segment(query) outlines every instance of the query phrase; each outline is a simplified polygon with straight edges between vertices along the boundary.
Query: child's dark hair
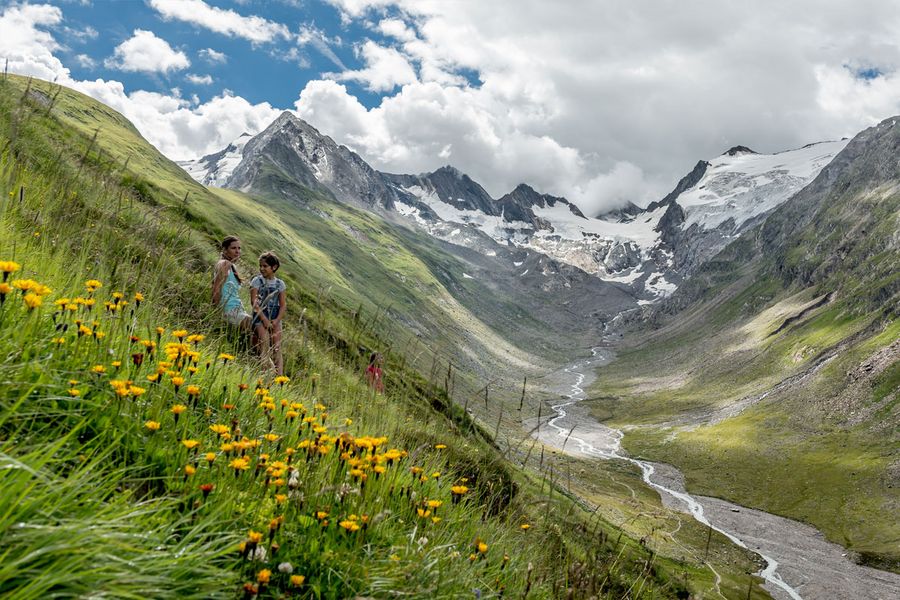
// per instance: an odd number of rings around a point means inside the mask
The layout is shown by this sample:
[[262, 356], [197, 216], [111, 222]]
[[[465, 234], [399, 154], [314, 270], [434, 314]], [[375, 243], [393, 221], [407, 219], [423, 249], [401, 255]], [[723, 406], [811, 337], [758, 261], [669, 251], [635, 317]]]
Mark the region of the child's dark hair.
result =
[[273, 252], [269, 251], [260, 255], [259, 260], [265, 263], [277, 271], [280, 266], [280, 261], [278, 257]]

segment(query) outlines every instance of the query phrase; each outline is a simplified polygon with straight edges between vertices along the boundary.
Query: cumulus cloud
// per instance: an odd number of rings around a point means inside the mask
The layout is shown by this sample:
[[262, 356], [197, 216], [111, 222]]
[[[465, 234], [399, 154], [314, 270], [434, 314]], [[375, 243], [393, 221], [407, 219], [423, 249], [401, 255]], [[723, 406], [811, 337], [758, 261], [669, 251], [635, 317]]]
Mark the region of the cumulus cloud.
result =
[[[809, 0], [739, 4], [704, 0], [675, 9], [665, 0], [635, 3], [622, 0], [569, 2], [563, 7], [541, 0], [484, 3], [476, 0], [329, 0], [347, 21], [354, 21], [387, 38], [380, 44], [396, 50], [417, 70], [417, 81], [401, 84], [363, 119], [346, 99], [333, 105], [349, 109], [348, 118], [377, 129], [375, 136], [356, 130], [350, 138], [378, 167], [388, 170], [430, 169], [449, 161], [479, 179], [494, 196], [505, 192], [517, 179], [576, 200], [590, 213], [632, 201], [641, 205], [664, 195], [700, 158], [710, 158], [738, 143], [767, 153], [848, 135], [900, 111], [900, 40], [900, 11], [887, 0], [863, 0], [857, 4], [822, 4]], [[301, 94], [297, 109], [313, 113], [315, 94]], [[366, 68], [345, 73], [345, 80], [366, 82]]]
[[82, 92], [95, 98], [117, 110], [134, 123], [145, 137], [164, 154], [174, 160], [192, 159], [221, 149], [245, 131], [256, 132], [262, 130], [282, 112], [268, 103], [252, 104], [245, 99], [226, 93], [198, 105], [177, 96], [145, 91], [126, 92], [121, 82], [98, 79], [94, 81], [78, 81], [67, 83]]
[[[423, 172], [450, 162], [482, 183], [496, 198], [523, 181], [544, 192], [567, 196], [592, 214], [631, 201], [643, 205], [664, 195], [700, 158], [711, 158], [737, 143], [771, 152], [854, 134], [874, 122], [900, 112], [900, 11], [890, 0], [859, 0], [855, 3], [783, 2], [768, 0], [746, 4], [704, 0], [675, 6], [668, 0], [548, 3], [544, 0], [454, 0], [328, 0], [354, 28], [368, 28], [371, 40], [358, 42], [357, 64], [345, 67], [334, 53], [341, 38], [307, 24], [292, 33], [282, 24], [209, 6], [200, 0], [148, 0], [162, 18], [179, 20], [255, 43], [281, 41], [265, 50], [299, 62], [315, 49], [335, 63], [338, 72], [306, 83], [294, 104], [299, 114], [328, 136], [355, 149], [376, 168], [396, 172]], [[281, 111], [266, 104], [253, 104], [228, 94], [203, 104], [170, 94], [153, 96], [126, 93], [117, 82], [73, 82], [123, 112], [155, 145], [176, 159], [216, 151], [243, 131], [259, 131]], [[48, 31], [62, 31], [58, 7], [17, 4], [0, 10], [0, 51], [10, 58], [10, 70], [69, 82], [69, 72], [53, 54], [61, 49]], [[210, 49], [198, 56], [214, 63], [221, 54]], [[356, 98], [360, 86], [382, 97], [373, 104], [370, 93]]]
[[104, 65], [109, 68], [132, 72], [161, 73], [184, 69], [190, 66], [190, 61], [185, 53], [174, 49], [164, 40], [158, 37], [151, 31], [136, 29], [131, 38], [123, 42], [116, 47], [112, 56], [104, 61]]
[[43, 79], [54, 80], [61, 76], [67, 76], [69, 71], [52, 53], [60, 48], [51, 34], [42, 28], [58, 25], [62, 20], [62, 13], [59, 8], [47, 5], [32, 5], [26, 4], [7, 7], [0, 16], [0, 54], [8, 63], [8, 68], [12, 72], [35, 76]]
[[150, 0], [150, 4], [165, 20], [178, 20], [190, 23], [230, 37], [239, 37], [255, 43], [270, 42], [279, 38], [289, 39], [291, 35], [286, 26], [258, 16], [243, 16], [235, 11], [210, 6], [202, 0]]
[[335, 79], [342, 81], [357, 81], [363, 84], [369, 91], [384, 92], [389, 91], [399, 86], [417, 82], [417, 77], [415, 71], [405, 56], [395, 49], [381, 46], [370, 40], [363, 43], [359, 49], [358, 53], [366, 64], [365, 68], [358, 70], [348, 70], [334, 75]]
[[219, 150], [243, 133], [261, 131], [282, 112], [266, 102], [255, 104], [226, 92], [204, 103], [183, 99], [176, 90], [169, 94], [141, 91], [126, 92], [122, 82], [106, 80], [81, 81], [71, 78], [69, 70], [52, 54], [61, 48], [46, 28], [58, 26], [62, 21], [62, 13], [57, 7], [38, 5], [22, 5], [0, 9], [0, 56], [8, 56], [10, 72], [52, 80], [82, 92], [112, 107], [134, 123], [145, 138], [171, 159], [191, 159]]
[[227, 56], [225, 53], [217, 51], [211, 48], [207, 48], [205, 49], [201, 49], [198, 53], [200, 57], [210, 64], [225, 64], [227, 61]]

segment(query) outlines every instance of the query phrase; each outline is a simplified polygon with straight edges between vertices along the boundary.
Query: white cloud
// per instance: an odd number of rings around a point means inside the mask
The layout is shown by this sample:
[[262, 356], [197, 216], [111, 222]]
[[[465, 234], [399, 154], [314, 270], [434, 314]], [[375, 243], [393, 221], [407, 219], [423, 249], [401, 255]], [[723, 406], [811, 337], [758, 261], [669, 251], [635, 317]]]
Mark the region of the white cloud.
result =
[[[483, 183], [494, 196], [505, 193], [515, 181], [526, 181], [547, 192], [565, 195], [591, 211], [631, 201], [642, 204], [662, 196], [701, 158], [710, 158], [739, 142], [767, 153], [852, 134], [900, 111], [900, 10], [889, 0], [861, 0], [857, 3], [784, 2], [769, 1], [745, 4], [703, 0], [673, 9], [669, 2], [573, 1], [562, 5], [536, 0], [484, 3], [478, 0], [327, 0], [340, 10], [345, 20], [359, 23], [388, 38], [379, 43], [400, 53], [419, 76], [388, 95], [363, 119], [348, 100], [335, 101], [332, 109], [346, 107], [349, 120], [373, 128], [335, 136], [338, 141], [351, 141], [376, 167], [393, 171], [431, 170], [448, 160]], [[338, 75], [344, 80], [379, 81], [368, 57], [363, 55], [365, 67]], [[316, 113], [317, 94], [303, 93], [297, 108]], [[460, 76], [478, 77], [474, 88]], [[341, 117], [330, 116], [340, 132]]]
[[270, 42], [278, 38], [288, 39], [292, 36], [286, 26], [258, 16], [243, 16], [234, 11], [213, 7], [201, 0], [150, 0], [150, 4], [164, 19], [184, 21], [230, 37], [240, 37], [255, 43]]
[[369, 91], [384, 92], [389, 91], [398, 86], [417, 82], [417, 77], [415, 71], [405, 56], [395, 49], [381, 46], [370, 40], [363, 43], [358, 52], [366, 64], [365, 68], [358, 70], [348, 70], [334, 75], [334, 79], [342, 81], [360, 81]]
[[136, 29], [131, 38], [121, 43], [115, 48], [113, 56], [104, 61], [104, 65], [108, 68], [131, 72], [164, 73], [175, 70], [181, 70], [190, 66], [190, 62], [185, 53], [174, 49], [164, 40], [158, 37], [151, 31]]
[[95, 39], [99, 36], [99, 32], [91, 26], [87, 26], [81, 30], [65, 27], [64, 31], [67, 36], [78, 42]]
[[72, 87], [105, 103], [121, 113], [135, 124], [144, 136], [165, 155], [174, 160], [191, 159], [219, 150], [243, 133], [261, 131], [282, 112], [267, 103], [251, 104], [246, 99], [225, 93], [202, 104], [197, 105], [176, 95], [168, 95], [144, 91], [126, 93], [122, 82], [98, 80], [67, 82]]
[[204, 75], [200, 75], [191, 73], [186, 75], [186, 79], [191, 83], [198, 85], [210, 85], [214, 82], [212, 76], [208, 74]]
[[76, 61], [82, 68], [93, 69], [96, 65], [96, 61], [91, 57], [85, 54], [79, 54], [74, 57]]
[[332, 45], [337, 46], [341, 46], [341, 41], [339, 37], [330, 38], [321, 30], [310, 24], [301, 25], [296, 41], [301, 46], [310, 45], [327, 58], [340, 69], [345, 70], [346, 66], [331, 48]]
[[[854, 3], [762, 0], [749, 4], [704, 0], [673, 7], [665, 0], [549, 3], [544, 0], [454, 0], [330, 0], [346, 20], [370, 29], [372, 40], [358, 45], [359, 64], [346, 69], [334, 53], [341, 38], [307, 24], [292, 33], [282, 24], [212, 7], [198, 0], [151, 2], [165, 19], [177, 19], [256, 43], [276, 40], [290, 45], [281, 58], [304, 61], [307, 51], [331, 52], [342, 83], [324, 78], [307, 82], [295, 104], [299, 113], [324, 133], [352, 147], [377, 168], [395, 172], [422, 172], [450, 162], [476, 179], [497, 197], [521, 182], [576, 201], [589, 212], [631, 200], [641, 204], [663, 196], [700, 158], [709, 158], [738, 143], [767, 153], [852, 134], [900, 111], [900, 11], [889, 0], [859, 0]], [[243, 131], [258, 131], [281, 111], [267, 104], [252, 104], [229, 93], [202, 104], [169, 94], [126, 93], [118, 82], [72, 82], [123, 112], [159, 148], [174, 158], [193, 157], [219, 149]], [[0, 56], [10, 56], [10, 71], [70, 82], [68, 70], [53, 54], [61, 49], [48, 30], [63, 32], [60, 9], [43, 5], [17, 5], [0, 8]], [[353, 94], [357, 83], [384, 96], [366, 107]], [[199, 53], [207, 62], [222, 53]]]
[[212, 64], [225, 64], [227, 61], [227, 56], [225, 53], [217, 51], [211, 48], [201, 49], [198, 53], [199, 56], [209, 63]]
[[60, 47], [49, 32], [44, 31], [41, 27], [50, 27], [58, 25], [62, 20], [62, 13], [59, 8], [47, 5], [25, 5], [8, 6], [0, 16], [0, 56], [11, 72], [34, 76], [45, 79], [52, 80], [62, 76], [67, 76], [69, 72], [53, 54]]

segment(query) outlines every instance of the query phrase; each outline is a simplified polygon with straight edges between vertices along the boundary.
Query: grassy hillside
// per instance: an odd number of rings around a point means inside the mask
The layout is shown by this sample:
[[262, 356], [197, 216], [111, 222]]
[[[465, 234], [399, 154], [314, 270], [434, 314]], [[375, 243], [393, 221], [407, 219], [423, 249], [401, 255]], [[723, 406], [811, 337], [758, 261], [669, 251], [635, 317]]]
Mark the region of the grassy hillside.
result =
[[[151, 149], [119, 115], [74, 92], [12, 76], [0, 83], [0, 277], [0, 355], [3, 376], [0, 382], [0, 528], [0, 597], [107, 595], [117, 597], [326, 597], [409, 595], [415, 597], [510, 596], [685, 597], [713, 585], [701, 560], [682, 562], [657, 556], [650, 542], [625, 535], [564, 492], [543, 473], [517, 469], [502, 458], [490, 435], [449, 402], [446, 392], [406, 366], [402, 353], [389, 353], [387, 395], [373, 395], [360, 379], [360, 348], [387, 347], [397, 341], [379, 313], [349, 310], [338, 294], [307, 286], [300, 272], [290, 282], [286, 380], [271, 380], [208, 311], [209, 266], [215, 257], [213, 240], [233, 226], [247, 197], [203, 190]], [[345, 265], [310, 242], [296, 259], [338, 287]], [[736, 573], [751, 566], [745, 554], [723, 558]], [[304, 241], [283, 228], [285, 251]], [[723, 590], [746, 589], [746, 581], [726, 577]], [[247, 222], [252, 247], [256, 228]], [[364, 218], [348, 211], [341, 219]]]
[[685, 472], [689, 489], [808, 522], [851, 550], [861, 562], [900, 571], [900, 527], [895, 516], [900, 510], [900, 488], [897, 477], [900, 466], [900, 325], [896, 320], [900, 286], [900, 207], [895, 160], [898, 133], [883, 125], [863, 133], [814, 183], [776, 212], [763, 226], [745, 235], [711, 262], [663, 310], [656, 330], [638, 332], [620, 349], [618, 360], [602, 370], [593, 393], [608, 397], [593, 403], [594, 415], [618, 424], [638, 423], [626, 434], [625, 447], [637, 455], [677, 465]]

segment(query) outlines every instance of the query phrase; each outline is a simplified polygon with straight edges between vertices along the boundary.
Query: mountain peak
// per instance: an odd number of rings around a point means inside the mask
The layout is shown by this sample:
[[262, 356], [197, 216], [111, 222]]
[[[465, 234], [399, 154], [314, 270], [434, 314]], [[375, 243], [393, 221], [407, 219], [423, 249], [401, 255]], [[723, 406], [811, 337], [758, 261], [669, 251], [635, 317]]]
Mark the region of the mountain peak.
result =
[[724, 152], [723, 155], [732, 156], [740, 155], [745, 154], [758, 154], [757, 152], [745, 146], [741, 145], [736, 145]]

